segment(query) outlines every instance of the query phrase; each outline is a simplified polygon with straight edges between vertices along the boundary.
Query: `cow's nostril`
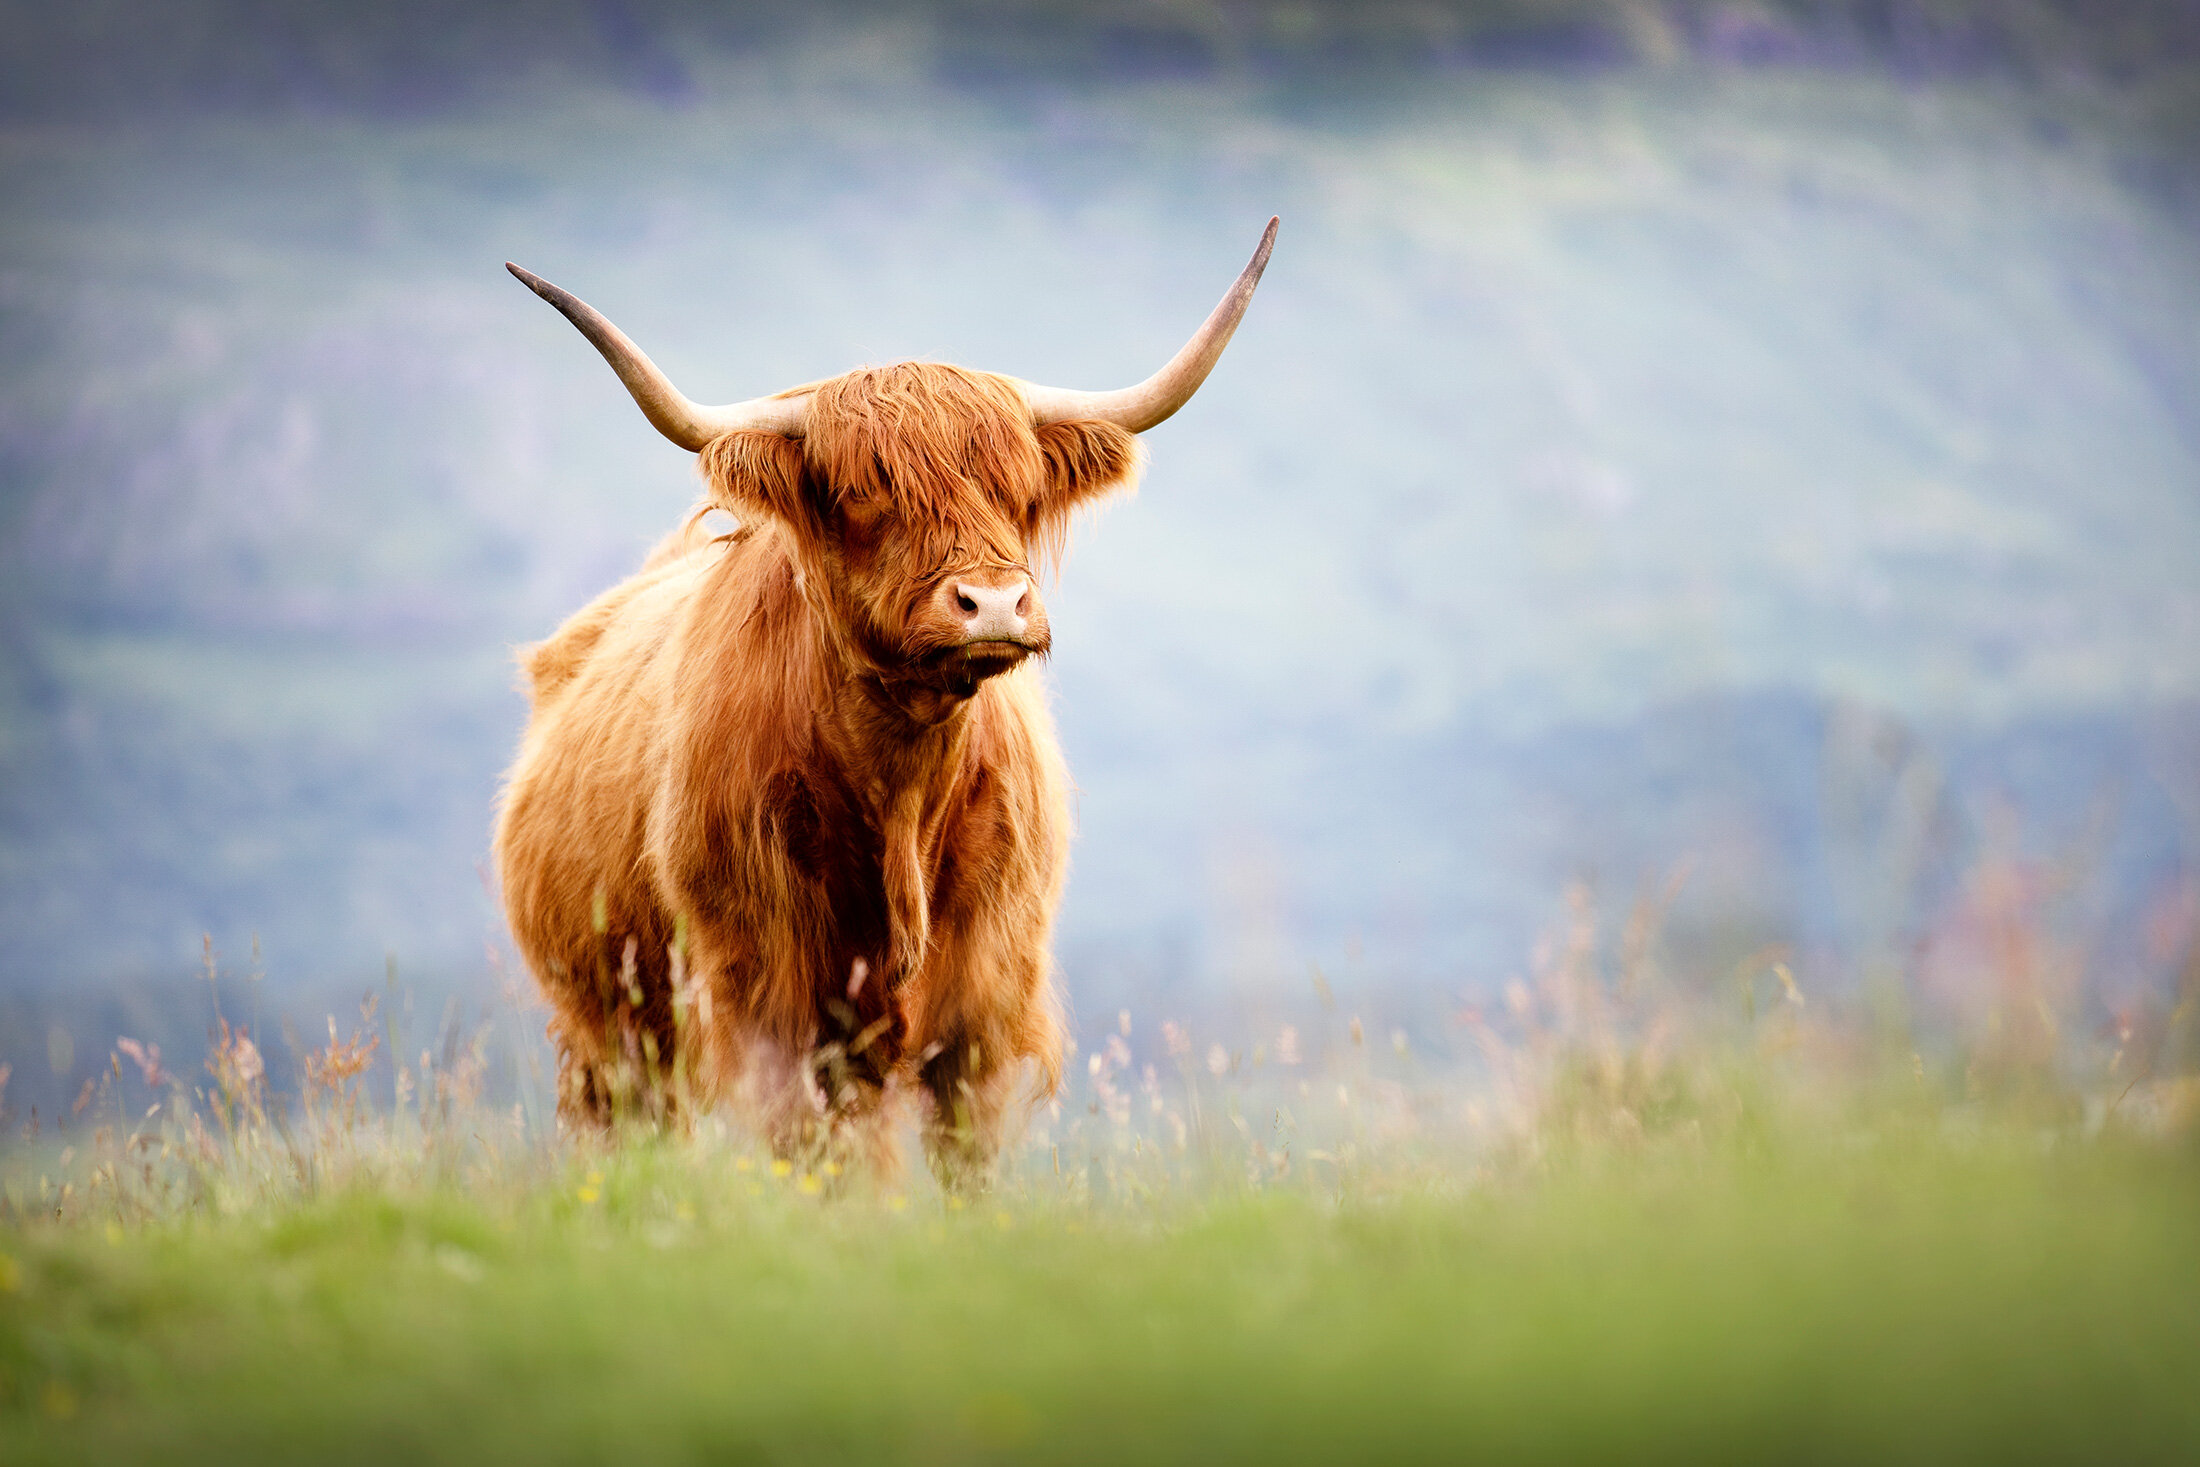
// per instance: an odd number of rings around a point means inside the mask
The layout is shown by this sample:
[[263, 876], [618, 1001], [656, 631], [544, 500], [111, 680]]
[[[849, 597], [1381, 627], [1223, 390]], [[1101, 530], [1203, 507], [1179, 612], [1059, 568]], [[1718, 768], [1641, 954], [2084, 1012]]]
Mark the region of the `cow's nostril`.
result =
[[1013, 640], [1021, 638], [1027, 629], [1026, 617], [1036, 598], [1027, 579], [1019, 578], [1015, 583], [999, 587], [954, 581], [950, 585], [964, 635], [977, 640]]

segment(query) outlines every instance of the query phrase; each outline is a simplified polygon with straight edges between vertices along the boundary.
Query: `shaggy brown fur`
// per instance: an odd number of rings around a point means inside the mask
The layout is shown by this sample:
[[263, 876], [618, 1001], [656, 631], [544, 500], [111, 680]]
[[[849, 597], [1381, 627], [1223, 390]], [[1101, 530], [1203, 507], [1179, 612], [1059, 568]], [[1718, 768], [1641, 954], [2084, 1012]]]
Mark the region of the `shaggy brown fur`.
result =
[[1066, 779], [1036, 666], [1048, 633], [1034, 594], [1022, 645], [966, 644], [950, 605], [956, 581], [1005, 586], [1060, 550], [1071, 510], [1135, 474], [1137, 440], [1114, 425], [1077, 421], [1034, 429], [1017, 387], [1006, 379], [939, 364], [906, 363], [851, 373], [815, 386], [805, 439], [731, 432], [702, 452], [710, 502], [740, 519], [736, 534], [710, 536], [699, 513], [658, 547], [638, 574], [589, 605], [525, 657], [534, 713], [510, 779], [495, 843], [511, 930], [554, 1008], [564, 1118], [602, 1119], [628, 1086], [653, 1103], [673, 1070], [690, 1077], [703, 1101], [743, 1098], [784, 1153], [866, 1138], [883, 1158], [883, 1101], [905, 1087], [926, 1101], [928, 1153], [950, 1181], [985, 1175], [1023, 1062], [1051, 1089], [1059, 1080], [1061, 1037], [1048, 942], [1067, 857]]

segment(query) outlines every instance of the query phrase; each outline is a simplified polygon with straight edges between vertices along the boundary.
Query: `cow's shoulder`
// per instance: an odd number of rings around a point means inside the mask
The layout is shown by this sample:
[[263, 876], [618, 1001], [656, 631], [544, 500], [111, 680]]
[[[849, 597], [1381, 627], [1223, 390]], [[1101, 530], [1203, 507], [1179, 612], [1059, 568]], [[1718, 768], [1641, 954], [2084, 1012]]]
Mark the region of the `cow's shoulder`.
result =
[[[679, 609], [690, 601], [715, 569], [729, 562], [756, 561], [768, 538], [704, 505], [653, 549], [640, 570], [574, 613], [549, 639], [520, 648], [517, 658], [524, 674], [523, 687], [538, 710], [571, 684], [609, 644], [635, 642], [654, 646], [670, 631]], [[760, 559], [774, 559], [767, 551]]]
[[523, 687], [538, 710], [553, 699], [575, 679], [628, 599], [629, 586], [622, 584], [576, 612], [548, 639], [519, 648], [518, 659], [523, 675]]
[[653, 642], [660, 639], [669, 610], [678, 603], [697, 572], [692, 557], [660, 563], [612, 587], [566, 620], [548, 639], [519, 649], [518, 660], [524, 675], [523, 684], [537, 710], [543, 709], [563, 692], [610, 646], [634, 641]]

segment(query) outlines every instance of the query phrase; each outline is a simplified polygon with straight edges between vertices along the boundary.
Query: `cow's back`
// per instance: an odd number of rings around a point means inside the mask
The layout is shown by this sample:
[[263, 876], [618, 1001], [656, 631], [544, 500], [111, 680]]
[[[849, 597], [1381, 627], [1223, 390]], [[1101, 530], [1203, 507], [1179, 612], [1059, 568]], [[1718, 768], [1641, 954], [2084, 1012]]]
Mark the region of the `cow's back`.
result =
[[706, 542], [677, 555], [653, 557], [649, 568], [597, 599], [523, 656], [533, 708], [527, 733], [509, 776], [496, 838], [497, 861], [510, 926], [523, 954], [554, 1000], [565, 989], [593, 1004], [633, 938], [640, 963], [654, 967], [671, 939], [641, 865], [647, 817], [664, 759], [680, 635], [696, 594], [726, 547]]

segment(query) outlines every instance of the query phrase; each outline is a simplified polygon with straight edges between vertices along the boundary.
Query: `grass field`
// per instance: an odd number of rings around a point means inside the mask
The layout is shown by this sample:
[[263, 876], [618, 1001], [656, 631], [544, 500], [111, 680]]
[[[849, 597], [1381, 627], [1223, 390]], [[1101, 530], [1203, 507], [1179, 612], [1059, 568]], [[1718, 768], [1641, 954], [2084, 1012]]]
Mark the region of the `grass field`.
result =
[[1677, 1044], [1668, 1027], [1574, 1006], [1571, 1032], [1514, 1022], [1471, 1072], [1436, 1075], [1342, 1027], [1229, 1056], [1171, 1028], [1142, 1076], [1128, 1042], [1089, 1054], [1061, 1111], [1040, 1111], [993, 1193], [948, 1198], [916, 1171], [880, 1183], [777, 1163], [714, 1118], [681, 1138], [637, 1134], [614, 1146], [554, 1142], [470, 1096], [463, 1048], [406, 1075], [404, 1109], [362, 1104], [364, 1050], [331, 1042], [303, 1096], [277, 1106], [233, 1042], [132, 1130], [140, 1076], [123, 1063], [80, 1121], [84, 1151], [20, 1137], [0, 1162], [0, 1456], [12, 1461], [1322, 1461], [1359, 1460], [2178, 1461], [2200, 1452], [2200, 1170], [2189, 1081], [2100, 1090], [1921, 1053], [1883, 1064], [1849, 1032], [1785, 1004]]

